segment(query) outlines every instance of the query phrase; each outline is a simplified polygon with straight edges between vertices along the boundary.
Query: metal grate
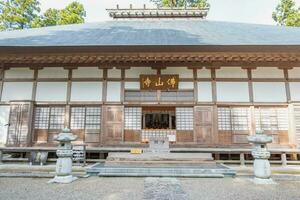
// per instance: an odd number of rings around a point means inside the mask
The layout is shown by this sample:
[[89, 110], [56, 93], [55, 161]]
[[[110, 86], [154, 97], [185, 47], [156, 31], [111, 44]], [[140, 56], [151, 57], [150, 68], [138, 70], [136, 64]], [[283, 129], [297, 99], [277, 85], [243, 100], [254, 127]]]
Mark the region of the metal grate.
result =
[[138, 107], [126, 107], [125, 110], [125, 129], [130, 130], [141, 130], [141, 124], [142, 112], [142, 108]]
[[193, 130], [193, 118], [194, 120], [193, 113], [193, 108], [188, 107], [184, 107], [180, 108], [176, 108], [176, 129], [179, 130]]

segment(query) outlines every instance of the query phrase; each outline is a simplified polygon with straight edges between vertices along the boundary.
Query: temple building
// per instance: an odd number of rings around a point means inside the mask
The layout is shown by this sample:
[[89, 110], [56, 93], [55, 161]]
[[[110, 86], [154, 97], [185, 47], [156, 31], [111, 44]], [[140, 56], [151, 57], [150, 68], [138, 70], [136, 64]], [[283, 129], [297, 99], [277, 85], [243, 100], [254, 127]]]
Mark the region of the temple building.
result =
[[268, 134], [273, 136], [272, 148], [286, 148], [295, 149], [300, 147], [300, 28], [212, 21], [206, 20], [207, 9], [184, 8], [180, 9], [150, 9], [146, 8], [136, 9], [131, 7], [127, 9], [108, 9], [109, 14], [113, 19], [105, 22], [81, 24], [2, 32], [0, 34], [0, 144], [7, 147], [49, 147], [58, 145], [52, 138], [65, 127], [69, 127], [79, 138], [76, 142], [86, 144], [90, 147], [136, 147], [145, 145], [151, 137], [168, 137], [172, 148], [200, 148], [204, 147], [223, 148], [250, 148], [246, 137], [258, 130], [264, 130]]

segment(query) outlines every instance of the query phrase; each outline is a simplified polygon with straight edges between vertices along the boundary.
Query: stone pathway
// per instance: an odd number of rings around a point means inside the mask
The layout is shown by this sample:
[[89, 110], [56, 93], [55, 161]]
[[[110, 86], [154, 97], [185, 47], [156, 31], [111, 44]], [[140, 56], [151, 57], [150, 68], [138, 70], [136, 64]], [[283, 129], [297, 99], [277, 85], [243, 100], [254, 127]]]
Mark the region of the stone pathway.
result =
[[175, 178], [145, 178], [144, 185], [144, 200], [189, 200], [188, 196], [184, 191], [181, 185], [179, 180]]

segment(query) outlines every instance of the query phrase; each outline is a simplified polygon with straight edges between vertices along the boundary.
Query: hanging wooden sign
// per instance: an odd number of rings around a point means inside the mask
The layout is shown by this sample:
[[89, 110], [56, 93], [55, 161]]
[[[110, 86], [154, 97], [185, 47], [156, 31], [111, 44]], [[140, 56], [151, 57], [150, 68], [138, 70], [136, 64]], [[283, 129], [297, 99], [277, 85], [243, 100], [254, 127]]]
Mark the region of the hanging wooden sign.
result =
[[178, 90], [179, 75], [140, 75], [140, 89], [143, 90]]

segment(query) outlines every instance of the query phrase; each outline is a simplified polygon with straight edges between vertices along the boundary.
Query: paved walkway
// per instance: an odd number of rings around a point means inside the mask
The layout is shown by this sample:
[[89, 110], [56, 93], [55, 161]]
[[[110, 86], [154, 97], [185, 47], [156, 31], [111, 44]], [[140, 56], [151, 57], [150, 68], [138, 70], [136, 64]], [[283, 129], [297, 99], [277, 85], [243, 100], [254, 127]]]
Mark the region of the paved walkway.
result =
[[43, 178], [36, 179], [30, 178], [0, 178], [0, 199], [7, 200], [54, 200], [117, 200], [192, 200], [258, 200], [293, 200], [300, 199], [300, 178], [292, 179], [284, 179], [276, 180], [278, 185], [255, 185], [247, 178], [200, 179], [187, 179], [165, 178], [107, 178], [91, 177], [89, 178], [82, 178], [75, 182], [67, 185], [53, 184], [46, 184], [49, 179]]

